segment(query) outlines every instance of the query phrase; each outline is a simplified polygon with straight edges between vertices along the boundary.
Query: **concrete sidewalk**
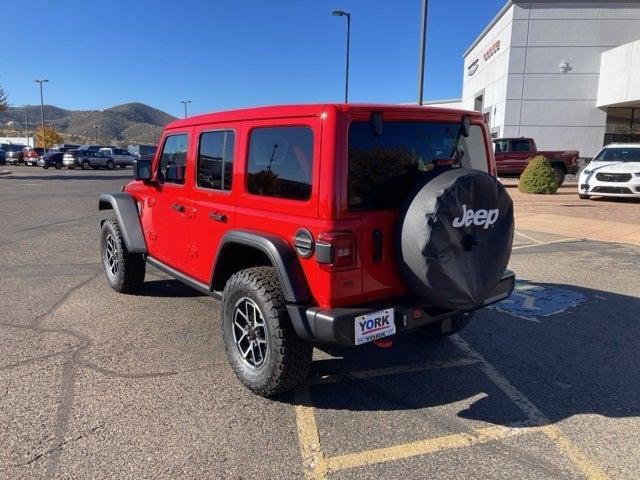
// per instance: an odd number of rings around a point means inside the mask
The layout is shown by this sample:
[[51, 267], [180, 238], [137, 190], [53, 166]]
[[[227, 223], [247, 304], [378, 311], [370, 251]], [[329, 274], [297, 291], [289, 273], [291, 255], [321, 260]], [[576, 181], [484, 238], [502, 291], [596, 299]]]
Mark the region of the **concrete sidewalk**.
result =
[[513, 180], [504, 181], [514, 202], [516, 225], [518, 229], [582, 238], [599, 241], [640, 245], [640, 201], [631, 199], [596, 198], [588, 200], [579, 199], [576, 185], [563, 185], [556, 195], [528, 195], [517, 191], [517, 181]]

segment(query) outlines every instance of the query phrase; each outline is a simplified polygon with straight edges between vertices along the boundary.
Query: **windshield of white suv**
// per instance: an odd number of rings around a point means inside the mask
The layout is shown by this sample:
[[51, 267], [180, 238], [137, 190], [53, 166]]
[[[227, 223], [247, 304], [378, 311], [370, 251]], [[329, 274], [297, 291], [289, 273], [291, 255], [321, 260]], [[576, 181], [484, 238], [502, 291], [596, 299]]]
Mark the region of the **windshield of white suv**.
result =
[[474, 168], [487, 171], [486, 145], [482, 128], [477, 125], [471, 125], [469, 137], [459, 136], [460, 123], [406, 122], [383, 121], [381, 136], [375, 136], [369, 122], [354, 122], [349, 127], [348, 174], [348, 202], [349, 210], [366, 210], [399, 208], [420, 172], [428, 172], [434, 169], [437, 160], [451, 161], [453, 165]]
[[640, 162], [640, 147], [625, 148], [621, 147], [612, 147], [603, 149], [592, 161], [611, 162]]

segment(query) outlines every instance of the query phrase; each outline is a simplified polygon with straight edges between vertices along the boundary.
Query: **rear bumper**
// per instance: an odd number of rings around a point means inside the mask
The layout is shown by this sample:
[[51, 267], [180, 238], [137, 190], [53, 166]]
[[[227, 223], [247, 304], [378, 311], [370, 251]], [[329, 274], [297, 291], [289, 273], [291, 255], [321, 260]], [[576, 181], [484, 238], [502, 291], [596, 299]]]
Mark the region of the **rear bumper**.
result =
[[[381, 302], [350, 308], [336, 308], [326, 309], [296, 305], [287, 305], [288, 311], [298, 335], [307, 341], [324, 344], [355, 345], [355, 318], [384, 309], [393, 309], [397, 333], [404, 332], [449, 318], [463, 312], [455, 310], [448, 310], [425, 306], [409, 298], [404, 298], [393, 301]], [[508, 298], [513, 291], [515, 284], [515, 274], [508, 269], [490, 296], [479, 309]], [[421, 315], [416, 315], [415, 311], [420, 311]]]

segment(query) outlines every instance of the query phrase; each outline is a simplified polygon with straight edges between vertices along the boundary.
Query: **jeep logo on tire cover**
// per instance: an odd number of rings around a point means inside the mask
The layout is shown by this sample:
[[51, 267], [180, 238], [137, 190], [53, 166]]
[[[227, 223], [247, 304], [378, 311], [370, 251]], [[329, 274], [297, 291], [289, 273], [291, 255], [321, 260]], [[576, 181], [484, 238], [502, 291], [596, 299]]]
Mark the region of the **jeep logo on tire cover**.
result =
[[489, 210], [485, 209], [479, 209], [474, 211], [473, 209], [467, 209], [466, 204], [463, 207], [463, 213], [458, 217], [454, 218], [452, 225], [453, 227], [458, 228], [464, 226], [468, 227], [472, 224], [478, 226], [482, 226], [486, 229], [495, 224], [499, 216], [499, 209], [493, 209]]

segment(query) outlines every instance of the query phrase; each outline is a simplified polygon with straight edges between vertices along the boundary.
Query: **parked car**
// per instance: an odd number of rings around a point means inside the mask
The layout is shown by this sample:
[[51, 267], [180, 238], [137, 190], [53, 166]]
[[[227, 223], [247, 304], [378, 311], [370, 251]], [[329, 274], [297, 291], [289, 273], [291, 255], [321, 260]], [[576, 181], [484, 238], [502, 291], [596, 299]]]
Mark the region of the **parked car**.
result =
[[5, 152], [5, 158], [7, 163], [14, 165], [18, 165], [23, 162], [23, 150], [25, 147], [25, 145], [17, 144], [2, 144], [0, 146]]
[[74, 144], [58, 144], [60, 145], [56, 145], [50, 149], [51, 151], [60, 152], [65, 152], [71, 150], [75, 150], [80, 148], [80, 145]]
[[135, 145], [129, 145], [127, 148], [128, 151], [139, 158], [146, 160], [150, 160], [154, 157], [157, 147], [153, 145], [141, 145], [137, 144]]
[[498, 176], [505, 177], [519, 177], [527, 166], [530, 159], [538, 155], [542, 155], [549, 160], [556, 173], [558, 180], [558, 184], [562, 185], [567, 174], [575, 175], [579, 169], [579, 152], [574, 150], [560, 151], [542, 151], [538, 150], [534, 139], [522, 137], [520, 138], [502, 138], [493, 140], [497, 171]]
[[115, 163], [113, 159], [97, 151], [91, 150], [72, 150], [63, 153], [63, 165], [68, 168], [71, 169], [78, 167], [85, 169], [97, 169], [103, 167], [108, 169], [112, 169], [115, 167]]
[[25, 147], [22, 152], [23, 156], [23, 160], [26, 165], [33, 165], [33, 166], [37, 165], [38, 158], [44, 154], [44, 148], [38, 147]]
[[496, 178], [488, 131], [481, 113], [410, 106], [332, 104], [268, 107], [213, 114], [174, 121], [163, 131], [159, 151], [152, 161], [139, 159], [134, 166], [134, 180], [117, 192], [101, 194], [98, 207], [108, 215], [101, 223], [101, 256], [108, 285], [118, 292], [135, 292], [143, 284], [146, 262], [196, 289], [221, 299], [221, 331], [228, 359], [241, 382], [257, 394], [268, 396], [293, 388], [306, 377], [315, 344], [361, 345], [403, 332], [426, 330], [448, 336], [467, 325], [474, 311], [509, 297], [514, 288], [515, 275], [506, 269], [510, 257], [514, 231], [513, 205], [505, 187]]
[[581, 173], [579, 179], [579, 197], [586, 200], [594, 196], [640, 198], [640, 143], [614, 143], [606, 146], [599, 152]]
[[116, 148], [107, 147], [99, 149], [99, 152], [110, 157], [114, 160], [116, 166], [123, 168], [129, 166], [133, 166], [134, 161], [138, 158], [127, 150]]
[[54, 167], [56, 169], [61, 169], [63, 165], [64, 152], [50, 151], [43, 155], [38, 158], [37, 165], [47, 169], [50, 167]]

